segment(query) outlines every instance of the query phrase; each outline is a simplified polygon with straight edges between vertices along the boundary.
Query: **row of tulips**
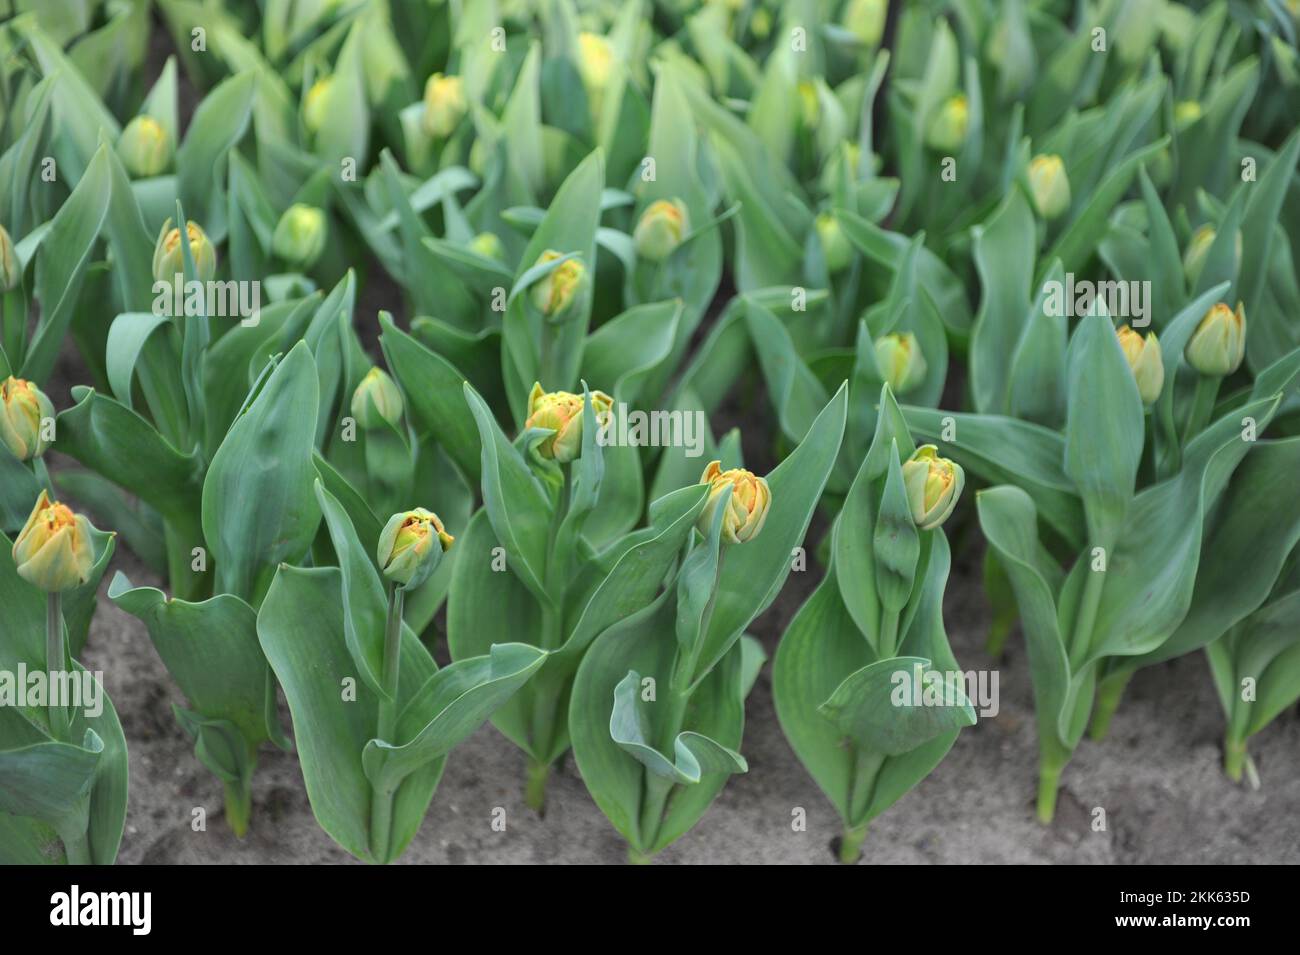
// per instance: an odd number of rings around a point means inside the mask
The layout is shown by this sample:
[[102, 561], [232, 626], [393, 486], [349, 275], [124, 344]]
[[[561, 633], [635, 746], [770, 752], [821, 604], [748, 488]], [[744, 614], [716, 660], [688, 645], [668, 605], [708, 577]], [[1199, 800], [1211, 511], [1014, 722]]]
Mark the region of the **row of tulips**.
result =
[[[768, 660], [750, 630], [794, 572], [820, 579], [782, 637], [769, 669], [781, 730], [842, 819], [841, 858], [856, 860], [871, 821], [926, 777], [977, 717], [946, 636], [942, 604], [953, 559], [944, 528], [980, 527], [958, 539], [983, 556], [995, 654], [1018, 621], [1033, 682], [1040, 756], [1038, 815], [1050, 823], [1062, 775], [1088, 726], [1101, 738], [1135, 670], [1204, 648], [1225, 716], [1225, 770], [1259, 782], [1246, 742], [1300, 698], [1295, 494], [1300, 326], [1295, 23], [1278, 4], [1245, 23], [1232, 5], [1115, 0], [1082, 4], [1071, 21], [1053, 0], [704, 4], [308, 4], [159, 0], [177, 54], [144, 77], [149, 3], [83, 4], [78, 24], [38, 9], [0, 25], [3, 102], [0, 209], [0, 533], [1, 671], [74, 672], [116, 540], [54, 498], [75, 500], [116, 532], [163, 586], [112, 575], [106, 597], [141, 622], [183, 699], [174, 715], [225, 792], [226, 821], [241, 836], [253, 821], [262, 746], [295, 750], [317, 821], [350, 854], [375, 863], [397, 859], [417, 833], [452, 749], [488, 720], [526, 754], [525, 801], [541, 811], [551, 770], [570, 752], [592, 798], [641, 861], [690, 831], [734, 773], [743, 773], [744, 702]], [[111, 862], [126, 813], [126, 744], [115, 715], [55, 705], [0, 708], [1, 859]], [[751, 401], [748, 438], [779, 462], [763, 477], [746, 468], [739, 431], [715, 434], [708, 422], [726, 401]], [[58, 358], [76, 347], [87, 378], [60, 410], [47, 396]], [[397, 284], [406, 321], [358, 305], [383, 272]], [[895, 694], [900, 673], [943, 698]], [[190, 86], [202, 91], [186, 124], [180, 108]]]

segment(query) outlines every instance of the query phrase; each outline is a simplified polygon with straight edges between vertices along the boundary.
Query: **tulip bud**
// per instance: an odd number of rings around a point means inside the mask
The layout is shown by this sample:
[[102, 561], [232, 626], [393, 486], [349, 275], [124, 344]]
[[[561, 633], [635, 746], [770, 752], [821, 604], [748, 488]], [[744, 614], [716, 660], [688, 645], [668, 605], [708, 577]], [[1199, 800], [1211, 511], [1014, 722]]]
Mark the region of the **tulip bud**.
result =
[[926, 141], [930, 148], [939, 152], [948, 154], [955, 153], [965, 142], [969, 119], [967, 98], [961, 93], [955, 94], [945, 101], [931, 119], [927, 130]]
[[731, 494], [722, 521], [721, 532], [722, 540], [728, 543], [744, 543], [757, 537], [763, 527], [771, 502], [770, 490], [766, 480], [743, 468], [721, 470], [720, 461], [714, 460], [705, 468], [699, 483], [711, 486], [708, 500], [697, 522], [697, 527], [705, 536], [709, 533], [723, 493], [727, 487], [731, 487]]
[[0, 225], [0, 292], [8, 292], [20, 284], [22, 277], [22, 271], [12, 239], [4, 227]]
[[654, 201], [643, 213], [634, 231], [635, 246], [638, 255], [647, 260], [657, 262], [667, 258], [681, 243], [689, 227], [689, 215], [685, 204], [678, 199]]
[[845, 7], [841, 22], [844, 27], [856, 36], [861, 43], [869, 47], [875, 47], [881, 40], [885, 24], [888, 5], [887, 0], [851, 0]]
[[[1204, 267], [1206, 257], [1217, 236], [1215, 228], [1209, 224], [1204, 224], [1195, 231], [1184, 253], [1183, 262], [1184, 272], [1189, 284], [1195, 285]], [[1234, 271], [1240, 266], [1243, 250], [1243, 240], [1239, 230], [1235, 237], [1235, 251]]]
[[404, 407], [402, 395], [393, 380], [380, 368], [372, 366], [355, 390], [351, 402], [352, 417], [366, 430], [383, 427], [385, 423], [395, 426], [400, 422]]
[[[184, 267], [179, 229], [172, 227], [172, 221], [169, 217], [162, 227], [155, 248], [153, 263], [154, 280], [170, 283], [177, 274], [183, 273]], [[216, 268], [216, 255], [215, 250], [201, 227], [191, 220], [187, 222], [187, 233], [191, 254], [194, 260], [198, 280], [206, 282], [212, 279]]]
[[16, 538], [12, 552], [18, 574], [29, 583], [49, 593], [56, 593], [77, 587], [88, 581], [94, 562], [92, 529], [87, 517], [75, 513], [64, 504], [50, 501], [43, 489], [26, 523]]
[[143, 178], [157, 176], [167, 168], [172, 158], [172, 144], [166, 130], [156, 119], [147, 115], [140, 115], [132, 119], [123, 130], [118, 141], [117, 150], [127, 171], [134, 177]]
[[0, 384], [0, 440], [18, 460], [24, 461], [41, 456], [50, 443], [42, 438], [42, 421], [54, 418], [54, 409], [48, 397], [31, 382], [10, 376]]
[[1194, 100], [1180, 101], [1174, 107], [1174, 120], [1176, 129], [1180, 130], [1193, 124], [1201, 118], [1203, 111], [1199, 102]]
[[481, 232], [470, 241], [470, 249], [481, 256], [501, 262], [505, 260], [505, 251], [501, 241], [495, 233], [489, 232]]
[[[579, 260], [572, 258], [561, 263], [533, 285], [530, 293], [532, 301], [536, 308], [548, 317], [559, 315], [566, 310], [576, 297], [585, 277], [585, 269]], [[545, 250], [535, 264], [543, 264], [562, 257], [561, 253], [551, 250]]]
[[1235, 312], [1223, 303], [1216, 303], [1201, 320], [1186, 347], [1185, 359], [1202, 376], [1223, 377], [1235, 371], [1241, 363], [1245, 353], [1246, 321], [1243, 304], [1239, 303]]
[[941, 525], [950, 515], [964, 486], [964, 470], [953, 461], [938, 456], [936, 445], [925, 445], [918, 448], [902, 466], [902, 474], [913, 520], [919, 530], [931, 530]]
[[1126, 325], [1117, 330], [1117, 337], [1134, 376], [1142, 402], [1146, 405], [1152, 405], [1160, 395], [1164, 380], [1164, 371], [1159, 343], [1154, 332], [1148, 334], [1146, 339]]
[[803, 129], [809, 131], [815, 131], [820, 123], [821, 113], [821, 107], [816, 86], [812, 81], [802, 80], [797, 83], [797, 93], [799, 109], [799, 121]]
[[876, 360], [884, 380], [889, 384], [892, 391], [899, 394], [912, 390], [924, 380], [928, 368], [915, 335], [910, 333], [888, 333], [875, 341]]
[[1071, 202], [1070, 186], [1064, 165], [1059, 155], [1052, 154], [1041, 154], [1034, 157], [1029, 164], [1028, 177], [1034, 204], [1041, 216], [1046, 220], [1053, 220], [1064, 214], [1069, 209]]
[[845, 236], [835, 216], [829, 212], [823, 212], [817, 216], [814, 223], [828, 271], [833, 274], [842, 270], [851, 263], [854, 249]]
[[444, 139], [452, 133], [467, 113], [467, 104], [461, 77], [434, 73], [427, 80], [424, 95], [424, 110], [422, 118], [422, 127], [426, 134], [437, 139]]
[[302, 268], [308, 267], [315, 262], [323, 250], [326, 240], [327, 224], [324, 212], [316, 207], [296, 202], [284, 212], [275, 228], [272, 239], [272, 248], [275, 255], [289, 263]]
[[332, 76], [327, 76], [318, 80], [309, 88], [304, 97], [302, 109], [303, 121], [308, 132], [315, 134], [324, 126], [329, 117], [329, 96], [334, 80]]
[[[383, 529], [378, 542], [377, 553], [378, 562], [385, 577], [404, 587], [412, 589], [425, 582], [437, 567], [437, 558], [451, 547], [454, 539], [445, 529], [437, 515], [422, 508], [417, 508], [391, 516]], [[435, 539], [439, 546], [435, 552], [434, 546]]]
[[765, 39], [770, 35], [772, 24], [772, 18], [770, 13], [766, 8], [760, 7], [753, 12], [749, 24], [750, 31], [754, 38], [761, 41]]
[[[553, 430], [555, 434], [542, 442], [538, 449], [542, 457], [552, 459], [561, 464], [568, 463], [580, 456], [582, 446], [583, 396], [563, 391], [545, 393], [539, 383], [535, 383], [530, 393], [525, 428], [539, 428]], [[613, 399], [602, 391], [590, 392], [592, 406], [598, 422], [605, 421], [613, 405]]]
[[578, 35], [578, 56], [577, 69], [587, 93], [589, 106], [593, 117], [598, 116], [601, 111], [604, 92], [610, 78], [614, 63], [614, 49], [605, 37], [585, 31]]

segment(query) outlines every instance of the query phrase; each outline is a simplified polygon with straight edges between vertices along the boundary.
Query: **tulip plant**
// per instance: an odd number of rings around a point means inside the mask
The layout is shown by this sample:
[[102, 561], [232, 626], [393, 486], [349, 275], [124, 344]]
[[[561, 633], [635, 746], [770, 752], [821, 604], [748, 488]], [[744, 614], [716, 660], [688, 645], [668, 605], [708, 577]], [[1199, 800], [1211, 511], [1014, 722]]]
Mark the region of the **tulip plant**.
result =
[[[745, 702], [773, 649], [772, 694], [786, 740], [840, 816], [839, 858], [857, 861], [870, 823], [929, 774], [976, 715], [946, 635], [942, 604], [950, 569], [982, 564], [994, 659], [1022, 632], [1038, 716], [1040, 819], [1051, 821], [1062, 775], [1088, 727], [1102, 740], [1134, 672], [1203, 649], [1224, 715], [1224, 772], [1262, 786], [1270, 770], [1255, 737], [1299, 699], [1300, 506], [1290, 492], [1300, 455], [1299, 59], [1294, 5], [1110, 0], [1076, 6], [1038, 2], [474, 3], [100, 2], [19, 5], [0, 25], [0, 746], [0, 860], [112, 862], [126, 813], [126, 743], [111, 704], [8, 703], [5, 680], [22, 667], [98, 687], [77, 661], [116, 546], [134, 553], [140, 569], [108, 575], [106, 594], [148, 636], [174, 687], [174, 716], [224, 795], [226, 824], [239, 836], [258, 823], [256, 770], [266, 743], [294, 754], [320, 828], [357, 859], [396, 861], [415, 838], [452, 749], [487, 721], [523, 752], [522, 801], [542, 812], [550, 775], [569, 752], [593, 800], [642, 862], [690, 831], [734, 773], [744, 773]], [[763, 643], [765, 614], [791, 574], [818, 578], [779, 642]]]

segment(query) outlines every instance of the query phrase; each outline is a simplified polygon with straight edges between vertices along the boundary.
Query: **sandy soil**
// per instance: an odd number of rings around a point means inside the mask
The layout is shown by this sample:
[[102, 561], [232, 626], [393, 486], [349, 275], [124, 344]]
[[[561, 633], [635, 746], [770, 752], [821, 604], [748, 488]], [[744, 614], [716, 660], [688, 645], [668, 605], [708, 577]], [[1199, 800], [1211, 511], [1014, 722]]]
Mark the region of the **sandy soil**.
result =
[[[1104, 744], [1085, 741], [1066, 772], [1056, 823], [1045, 830], [1033, 819], [1034, 737], [1028, 671], [1016, 636], [1007, 659], [997, 665], [982, 652], [987, 610], [970, 567], [950, 583], [947, 613], [954, 651], [963, 666], [1000, 668], [1001, 710], [997, 717], [966, 730], [940, 768], [876, 822], [866, 844], [866, 861], [884, 863], [1300, 863], [1300, 720], [1290, 713], [1259, 737], [1253, 749], [1265, 785], [1258, 793], [1231, 785], [1219, 770], [1220, 712], [1199, 654], [1138, 674]], [[171, 715], [170, 702], [182, 702], [138, 621], [104, 601], [94, 622], [84, 663], [102, 671], [123, 723], [130, 749], [131, 797], [121, 863], [265, 863], [354, 861], [316, 826], [294, 756], [266, 748], [255, 784], [253, 826], [243, 842], [232, 837], [221, 816], [221, 788], [193, 756], [189, 742]], [[552, 781], [547, 815], [541, 819], [522, 805], [523, 757], [489, 724], [453, 753], [426, 819], [403, 863], [619, 863], [626, 857], [621, 839], [593, 804], [570, 763]], [[766, 670], [749, 700], [744, 750], [752, 769], [733, 779], [698, 827], [661, 855], [664, 863], [830, 863], [836, 813], [799, 764], [779, 732]], [[771, 650], [818, 573], [795, 574], [776, 605], [752, 628]], [[150, 577], [127, 553], [114, 561], [138, 583]], [[208, 809], [207, 831], [192, 832], [189, 821], [196, 805]], [[1107, 831], [1095, 833], [1090, 826], [1094, 806], [1106, 809]], [[494, 832], [489, 822], [495, 807], [506, 809], [507, 831]], [[807, 832], [791, 831], [792, 808], [807, 810]]]

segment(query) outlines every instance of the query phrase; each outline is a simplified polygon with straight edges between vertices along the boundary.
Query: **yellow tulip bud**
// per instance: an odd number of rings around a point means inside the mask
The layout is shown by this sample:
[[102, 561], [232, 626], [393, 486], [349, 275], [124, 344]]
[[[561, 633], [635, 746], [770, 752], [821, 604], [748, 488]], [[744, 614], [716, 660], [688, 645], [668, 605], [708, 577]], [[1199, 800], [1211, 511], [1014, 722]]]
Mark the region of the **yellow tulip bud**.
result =
[[915, 335], [910, 333], [888, 333], [875, 341], [875, 354], [881, 374], [894, 393], [902, 394], [918, 386], [925, 378], [927, 365]]
[[351, 402], [352, 417], [365, 429], [382, 428], [386, 423], [395, 426], [400, 422], [404, 406], [400, 390], [388, 374], [378, 367], [372, 367], [355, 389]]
[[50, 442], [44, 440], [42, 422], [54, 418], [54, 409], [48, 397], [31, 382], [11, 376], [0, 383], [0, 440], [18, 460], [24, 461], [41, 456]]
[[[1184, 272], [1189, 284], [1195, 285], [1204, 267], [1206, 257], [1217, 236], [1215, 228], [1209, 224], [1204, 224], [1195, 231], [1184, 253], [1183, 262]], [[1243, 239], [1239, 230], [1235, 237], [1234, 249], [1235, 255], [1234, 270], [1240, 266], [1243, 249]]]
[[578, 35], [577, 68], [587, 94], [590, 108], [593, 118], [599, 116], [602, 108], [604, 92], [608, 84], [614, 65], [615, 57], [613, 47], [605, 37], [585, 31]]
[[1231, 374], [1240, 366], [1245, 354], [1246, 322], [1243, 303], [1239, 303], [1235, 312], [1223, 303], [1216, 303], [1201, 320], [1186, 347], [1185, 356], [1188, 363], [1203, 376], [1221, 377]]
[[634, 231], [634, 241], [638, 255], [648, 260], [657, 262], [667, 258], [681, 243], [689, 227], [689, 215], [685, 204], [678, 199], [654, 201], [643, 213]]
[[29, 583], [49, 593], [61, 592], [84, 584], [89, 578], [94, 562], [94, 556], [91, 525], [86, 517], [75, 513], [64, 504], [50, 501], [46, 492], [42, 490], [28, 520], [16, 538], [12, 552], [18, 574]]
[[461, 77], [434, 73], [427, 80], [424, 95], [424, 109], [421, 126], [427, 135], [439, 139], [449, 137], [467, 113], [467, 104]]
[[1180, 101], [1175, 105], [1174, 112], [1175, 127], [1180, 130], [1195, 123], [1201, 118], [1203, 111], [1199, 102], [1194, 100]]
[[[525, 428], [540, 428], [555, 431], [554, 435], [540, 443], [538, 450], [542, 457], [552, 459], [561, 464], [568, 463], [580, 456], [582, 447], [583, 409], [583, 396], [563, 391], [545, 392], [539, 383], [535, 383], [530, 393]], [[593, 410], [599, 423], [606, 421], [613, 404], [612, 397], [600, 391], [590, 393]]]
[[[569, 307], [576, 297], [585, 279], [585, 270], [581, 262], [575, 258], [571, 258], [558, 265], [532, 286], [530, 293], [532, 302], [538, 310], [548, 317], [559, 315]], [[562, 254], [553, 250], [545, 250], [535, 264], [543, 264], [561, 258]]]
[[118, 152], [126, 169], [132, 176], [142, 178], [157, 176], [167, 168], [172, 158], [172, 146], [169, 135], [163, 126], [151, 116], [141, 115], [132, 119], [121, 133], [117, 147]]
[[1047, 220], [1053, 220], [1064, 214], [1069, 209], [1071, 202], [1071, 194], [1069, 181], [1061, 156], [1053, 154], [1041, 154], [1034, 157], [1029, 164], [1028, 177], [1034, 204], [1041, 216]]
[[505, 251], [501, 241], [495, 233], [489, 232], [481, 232], [470, 243], [470, 249], [481, 256], [498, 261], [503, 262], [505, 258]]
[[1135, 379], [1141, 399], [1145, 405], [1152, 405], [1160, 395], [1164, 381], [1164, 372], [1160, 348], [1155, 332], [1149, 333], [1145, 339], [1138, 333], [1125, 324], [1116, 331], [1118, 339]]
[[771, 501], [771, 493], [766, 480], [743, 468], [721, 470], [720, 461], [714, 460], [705, 468], [699, 483], [710, 486], [708, 500], [697, 522], [697, 527], [705, 536], [709, 533], [723, 493], [727, 487], [732, 488], [726, 511], [722, 518], [721, 539], [728, 543], [744, 543], [757, 537], [763, 528]]
[[18, 259], [14, 245], [8, 231], [0, 225], [0, 292], [8, 292], [20, 284], [22, 277], [22, 269]]
[[969, 110], [966, 95], [958, 93], [946, 100], [930, 120], [926, 135], [926, 141], [930, 148], [942, 153], [951, 154], [960, 149], [965, 142], [969, 120]]
[[913, 521], [920, 530], [930, 530], [940, 526], [951, 514], [964, 485], [964, 470], [953, 461], [938, 456], [936, 445], [922, 445], [902, 464], [902, 473]]
[[851, 0], [845, 7], [841, 22], [844, 27], [856, 36], [861, 43], [869, 47], [875, 47], [882, 39], [888, 8], [888, 0]]
[[842, 270], [851, 263], [853, 255], [853, 247], [845, 236], [835, 216], [829, 212], [823, 212], [817, 216], [814, 223], [828, 271], [833, 274]]
[[754, 38], [761, 41], [767, 38], [770, 34], [772, 26], [772, 16], [766, 8], [760, 7], [753, 12], [749, 24], [749, 28]]
[[327, 222], [324, 212], [316, 207], [296, 202], [286, 210], [277, 224], [272, 237], [272, 249], [276, 256], [297, 267], [305, 268], [313, 264], [323, 251], [327, 234]]
[[[154, 280], [171, 283], [176, 275], [183, 272], [184, 267], [179, 228], [173, 228], [170, 217], [164, 224], [157, 240], [153, 261]], [[200, 226], [191, 220], [186, 223], [189, 246], [194, 260], [197, 280], [206, 282], [214, 277], [216, 266], [216, 254], [213, 246]]]
[[[439, 557], [451, 547], [454, 539], [446, 530], [437, 515], [421, 507], [391, 516], [383, 529], [378, 542], [377, 553], [378, 562], [385, 577], [404, 587], [413, 588], [423, 583], [436, 568]], [[439, 547], [433, 548], [436, 540]]]
[[808, 131], [816, 130], [820, 122], [821, 112], [821, 106], [816, 85], [812, 81], [802, 80], [797, 83], [797, 93], [799, 109], [799, 120], [802, 128]]
[[315, 134], [325, 125], [329, 118], [329, 97], [335, 79], [331, 76], [326, 76], [316, 81], [307, 91], [303, 100], [302, 112], [304, 125], [310, 133]]

